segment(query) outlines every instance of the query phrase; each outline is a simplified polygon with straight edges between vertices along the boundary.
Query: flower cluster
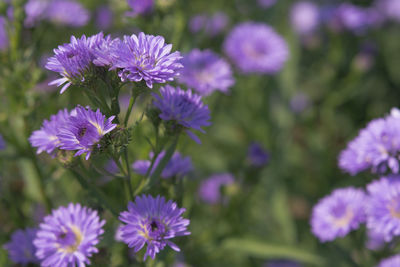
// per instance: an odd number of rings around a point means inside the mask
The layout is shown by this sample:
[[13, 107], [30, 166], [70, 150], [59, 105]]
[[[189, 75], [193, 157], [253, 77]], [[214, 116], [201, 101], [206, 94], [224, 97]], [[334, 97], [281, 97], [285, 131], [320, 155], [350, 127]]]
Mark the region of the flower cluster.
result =
[[125, 211], [120, 214], [120, 219], [125, 225], [120, 228], [122, 240], [127, 243], [130, 248], [134, 248], [135, 253], [143, 248], [147, 243], [147, 248], [144, 256], [144, 260], [149, 256], [154, 259], [156, 254], [160, 252], [167, 245], [176, 251], [180, 251], [179, 247], [169, 240], [175, 237], [189, 235], [187, 228], [190, 222], [188, 219], [184, 219], [182, 215], [185, 211], [185, 209], [177, 207], [177, 204], [171, 201], [166, 201], [164, 197], [157, 196], [156, 199], [149, 195], [137, 196], [134, 203], [128, 202], [128, 211]]
[[62, 46], [54, 50], [55, 55], [49, 59], [46, 68], [52, 71], [60, 73], [63, 78], [51, 82], [59, 86], [65, 84], [61, 91], [62, 94], [71, 84], [83, 82], [89, 71], [90, 67], [109, 67], [110, 70], [117, 70], [121, 81], [131, 81], [138, 82], [144, 80], [149, 88], [152, 88], [153, 83], [164, 83], [172, 80], [178, 75], [182, 65], [179, 61], [181, 57], [179, 52], [170, 53], [173, 45], [165, 44], [164, 38], [160, 36], [146, 35], [143, 32], [138, 35], [124, 36], [122, 42], [119, 38], [113, 39], [109, 36], [105, 36], [101, 33], [87, 38], [84, 34], [79, 40], [72, 35], [71, 42]]
[[155, 100], [152, 105], [159, 109], [160, 113], [159, 117], [163, 120], [167, 121], [171, 121], [177, 125], [174, 126], [180, 126], [187, 130], [185, 131], [195, 142], [200, 143], [199, 138], [190, 131], [190, 128], [204, 133], [204, 131], [201, 127], [210, 125], [209, 118], [210, 120], [210, 113], [207, 105], [203, 104], [201, 96], [192, 93], [191, 90], [185, 91], [179, 88], [180, 87], [175, 88], [169, 85], [160, 88], [160, 95], [154, 93]]
[[285, 40], [269, 26], [261, 23], [246, 22], [238, 25], [228, 34], [223, 46], [225, 52], [243, 73], [257, 73], [274, 74], [280, 71], [283, 67], [288, 58], [289, 53], [287, 44]]
[[49, 120], [45, 120], [40, 130], [37, 130], [33, 132], [29, 139], [31, 145], [38, 148], [37, 154], [45, 151], [50, 154], [57, 148], [64, 150], [69, 150], [76, 151], [75, 156], [78, 156], [86, 153], [86, 160], [90, 157], [91, 153], [102, 137], [113, 130], [117, 125], [112, 123], [114, 115], [107, 119], [99, 110], [93, 111], [90, 109], [79, 106], [69, 112], [65, 109], [59, 111], [56, 115], [52, 115]]
[[366, 128], [362, 129], [357, 137], [350, 142], [345, 150], [343, 150], [339, 156], [339, 165], [341, 169], [353, 175], [365, 170], [370, 169], [376, 173], [383, 173], [388, 171], [394, 173], [398, 173], [399, 171], [400, 134], [400, 110], [393, 108], [389, 116], [373, 120], [368, 124]]
[[216, 90], [226, 93], [230, 87], [234, 84], [234, 81], [230, 65], [226, 61], [210, 50], [199, 51], [199, 49], [195, 49], [185, 55], [181, 62], [184, 67], [179, 78], [179, 81], [189, 87], [195, 89], [199, 94], [207, 96]]
[[[190, 157], [183, 157], [179, 152], [175, 152], [161, 173], [161, 177], [165, 179], [171, 178], [176, 176], [177, 177], [182, 177], [189, 173], [193, 168]], [[155, 155], [152, 151], [150, 154], [150, 160], [137, 160], [132, 166], [135, 172], [142, 175], [146, 175], [149, 172], [149, 175], [151, 175], [157, 167], [165, 155], [165, 151], [161, 151], [158, 155], [154, 161], [153, 166], [150, 172], [149, 169], [151, 165], [151, 161]]]
[[[57, 24], [75, 27], [85, 26], [88, 22], [90, 17], [89, 13], [79, 2], [72, 0], [29, 0], [25, 5], [25, 14], [26, 12], [25, 26], [30, 27], [35, 26], [38, 22], [42, 20], [46, 20]], [[72, 17], [71, 14], [75, 14]]]

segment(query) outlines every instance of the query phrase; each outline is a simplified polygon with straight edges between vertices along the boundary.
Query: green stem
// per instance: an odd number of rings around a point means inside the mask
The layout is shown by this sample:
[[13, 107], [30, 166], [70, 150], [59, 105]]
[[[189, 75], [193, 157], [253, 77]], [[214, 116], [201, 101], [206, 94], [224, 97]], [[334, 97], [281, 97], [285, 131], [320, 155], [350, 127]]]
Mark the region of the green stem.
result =
[[100, 204], [106, 208], [107, 208], [117, 219], [119, 215], [115, 208], [107, 201], [105, 197], [96, 187], [91, 184], [77, 171], [73, 169], [70, 169], [76, 179], [84, 189], [86, 189], [98, 202]]
[[131, 172], [129, 162], [128, 153], [126, 148], [124, 151], [124, 159], [126, 164], [127, 174], [126, 178], [130, 196], [132, 200], [134, 200], [133, 191], [133, 189], [131, 179]]
[[126, 127], [129, 120], [130, 115], [132, 111], [133, 107], [137, 97], [134, 97], [133, 94], [130, 98], [129, 106], [124, 120], [124, 126]]

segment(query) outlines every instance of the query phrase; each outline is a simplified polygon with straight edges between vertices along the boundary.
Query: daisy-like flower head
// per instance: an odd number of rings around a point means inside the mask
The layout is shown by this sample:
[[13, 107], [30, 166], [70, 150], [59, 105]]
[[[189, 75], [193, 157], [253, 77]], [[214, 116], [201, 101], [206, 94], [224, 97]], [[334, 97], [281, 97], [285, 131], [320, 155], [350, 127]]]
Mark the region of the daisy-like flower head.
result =
[[125, 225], [121, 227], [121, 238], [130, 248], [134, 248], [135, 253], [142, 249], [147, 244], [146, 252], [143, 259], [146, 259], [149, 255], [153, 260], [156, 254], [165, 248], [166, 244], [176, 251], [180, 251], [177, 245], [169, 240], [175, 237], [189, 235], [187, 228], [190, 222], [188, 219], [184, 219], [181, 215], [185, 212], [185, 208], [178, 208], [176, 203], [171, 201], [166, 202], [165, 198], [158, 196], [155, 198], [149, 195], [137, 196], [134, 203], [129, 202], [128, 206], [128, 210], [121, 213], [119, 218]]
[[205, 131], [200, 127], [205, 126], [209, 126], [210, 112], [207, 105], [204, 105], [202, 101], [202, 97], [196, 94], [193, 94], [191, 90], [185, 91], [177, 87], [175, 88], [169, 85], [160, 88], [160, 92], [161, 96], [155, 93], [153, 93], [155, 100], [152, 104], [161, 111], [159, 117], [163, 120], [168, 121], [172, 121], [184, 127], [191, 138], [198, 143], [200, 143], [200, 139], [189, 130], [192, 129], [197, 130], [204, 133]]
[[34, 244], [33, 246], [33, 241], [35, 237], [37, 232], [37, 228], [28, 228], [24, 230], [18, 230], [13, 233], [11, 237], [11, 241], [5, 244], [4, 247], [8, 252], [11, 260], [16, 264], [26, 265], [30, 263], [38, 263], [38, 260], [35, 255], [36, 250]]
[[392, 173], [398, 173], [400, 168], [399, 166], [400, 138], [400, 114], [398, 109], [392, 109], [391, 114], [386, 117], [373, 120], [368, 124], [366, 128], [362, 129], [357, 137], [349, 143], [346, 149], [342, 151], [339, 157], [339, 167], [352, 175], [354, 175], [361, 171], [369, 169], [376, 173], [384, 173], [388, 171]]
[[269, 26], [261, 23], [246, 22], [236, 26], [228, 35], [224, 42], [223, 48], [225, 52], [242, 72], [246, 73], [275, 74], [282, 69], [289, 56], [289, 51], [285, 40]]
[[395, 237], [400, 235], [400, 176], [396, 175], [391, 175], [393, 176], [384, 177], [376, 181], [374, 181], [367, 186], [369, 197], [367, 209], [367, 228], [377, 234], [381, 235], [386, 242], [390, 241]]
[[396, 267], [400, 266], [400, 256], [399, 254], [383, 260], [379, 263], [378, 267]]
[[70, 203], [67, 207], [60, 207], [44, 218], [44, 222], [40, 224], [40, 228], [33, 242], [37, 250], [35, 255], [39, 258], [42, 267], [57, 267], [84, 266], [91, 263], [89, 259], [93, 254], [98, 252], [96, 246], [99, 242], [99, 238], [104, 232], [102, 228], [106, 221], [100, 219], [96, 211], [91, 210], [90, 208], [84, 207], [79, 204], [74, 204]]
[[203, 201], [209, 204], [217, 204], [217, 203], [226, 201], [226, 197], [225, 199], [221, 194], [221, 189], [223, 186], [227, 186], [233, 184], [235, 179], [234, 178], [231, 174], [227, 173], [222, 173], [224, 174], [216, 174], [211, 176], [202, 182], [199, 188], [198, 194], [202, 201]]
[[99, 109], [96, 111], [79, 106], [74, 110], [74, 114], [70, 116], [66, 124], [59, 132], [58, 137], [60, 141], [60, 149], [69, 150], [77, 150], [75, 157], [85, 153], [87, 160], [90, 156], [95, 144], [99, 142], [102, 137], [113, 130], [117, 125], [112, 123], [112, 121], [115, 117], [114, 115], [107, 119], [106, 116], [101, 113]]
[[[184, 176], [193, 169], [190, 157], [183, 157], [179, 152], [175, 152], [174, 154], [163, 170], [161, 174], [161, 178], [167, 179], [176, 176], [180, 177]], [[134, 171], [142, 175], [146, 175], [149, 168], [151, 164], [151, 160], [137, 160], [132, 166]], [[150, 176], [154, 171], [158, 165], [165, 155], [165, 151], [162, 151], [157, 157], [150, 172]], [[152, 151], [150, 154], [150, 159], [154, 158], [154, 154]]]
[[316, 206], [313, 209], [311, 221], [312, 230], [313, 234], [319, 238], [321, 242], [331, 241], [337, 238], [346, 236], [349, 232], [358, 228], [360, 224], [365, 222], [366, 219], [364, 206], [366, 198], [365, 194], [363, 190], [350, 187], [346, 188], [335, 190], [329, 195], [320, 200]]
[[153, 83], [164, 83], [168, 81], [172, 81], [174, 77], [178, 75], [178, 71], [183, 67], [179, 61], [181, 57], [178, 51], [171, 53], [172, 45], [170, 44], [165, 44], [164, 38], [160, 36], [146, 35], [142, 32], [137, 36], [134, 34], [130, 36], [124, 36], [123, 42], [121, 42], [117, 49], [113, 49], [113, 64], [112, 69], [119, 69], [119, 75], [122, 81], [126, 81], [127, 80], [137, 82], [144, 80], [149, 88], [152, 88]]
[[234, 81], [230, 65], [226, 61], [210, 50], [199, 51], [199, 49], [195, 49], [183, 57], [181, 61], [184, 67], [179, 77], [179, 82], [186, 84], [187, 87], [192, 88], [202, 95], [210, 95], [213, 91], [218, 90], [226, 93], [230, 87], [234, 84]]
[[109, 40], [109, 36], [104, 39], [103, 32], [87, 38], [85, 35], [78, 39], [72, 35], [70, 43], [60, 46], [56, 49], [54, 49], [54, 56], [49, 58], [45, 67], [51, 71], [58, 72], [62, 77], [51, 82], [49, 85], [63, 86], [60, 93], [63, 93], [71, 84], [85, 81], [85, 73], [96, 58], [95, 50], [100, 48], [103, 44]]
[[38, 148], [37, 152], [38, 154], [45, 151], [50, 154], [57, 148], [61, 145], [58, 135], [62, 127], [64, 127], [70, 116], [70, 112], [66, 109], [59, 111], [56, 115], [52, 115], [49, 120], [44, 120], [42, 127], [38, 130], [34, 131], [30, 137], [29, 140], [32, 146]]

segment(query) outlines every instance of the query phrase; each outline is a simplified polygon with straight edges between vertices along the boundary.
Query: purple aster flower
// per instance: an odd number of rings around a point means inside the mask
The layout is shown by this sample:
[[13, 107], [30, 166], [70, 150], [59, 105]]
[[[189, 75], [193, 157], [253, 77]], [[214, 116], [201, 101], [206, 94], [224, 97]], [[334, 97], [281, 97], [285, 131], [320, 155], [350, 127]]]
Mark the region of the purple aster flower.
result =
[[267, 164], [269, 160], [269, 155], [267, 151], [261, 146], [261, 144], [254, 142], [248, 147], [247, 158], [251, 165], [255, 166], [256, 167], [261, 167]]
[[395, 255], [386, 259], [382, 260], [379, 264], [378, 267], [396, 267], [400, 266], [400, 253], [399, 255]]
[[154, 0], [127, 0], [129, 5], [133, 10], [132, 12], [128, 12], [127, 16], [128, 15], [133, 16], [141, 15], [145, 15], [148, 14], [152, 12], [154, 7]]
[[70, 0], [52, 0], [48, 6], [46, 12], [46, 19], [52, 22], [57, 24], [75, 27], [80, 27], [85, 25], [88, 23], [90, 16], [88, 11], [78, 2]]
[[95, 112], [90, 109], [79, 106], [75, 110], [75, 115], [70, 116], [64, 127], [59, 130], [58, 136], [60, 143], [60, 149], [69, 150], [77, 150], [75, 157], [86, 153], [86, 160], [88, 160], [94, 147], [104, 135], [115, 129], [117, 125], [112, 123], [112, 122], [115, 117], [114, 115], [107, 119], [106, 116], [101, 113], [99, 109]]
[[289, 55], [288, 47], [284, 39], [269, 26], [265, 24], [248, 22], [237, 25], [231, 32], [230, 32], [225, 41], [223, 46], [225, 52], [243, 73], [261, 73], [272, 74], [276, 73], [282, 69], [284, 64], [287, 60]]
[[34, 131], [30, 137], [29, 136], [29, 141], [33, 147], [38, 147], [37, 154], [45, 151], [50, 154], [57, 148], [61, 146], [60, 140], [58, 136], [61, 128], [64, 127], [70, 116], [70, 112], [66, 109], [59, 111], [56, 115], [52, 115], [49, 120], [44, 120], [42, 127], [38, 130]]
[[49, 58], [45, 67], [49, 70], [59, 73], [63, 78], [57, 79], [50, 83], [51, 86], [55, 84], [58, 86], [64, 85], [59, 93], [63, 93], [71, 84], [81, 82], [85, 80], [84, 74], [88, 70], [92, 62], [96, 65], [102, 66], [101, 64], [97, 64], [94, 62], [97, 58], [99, 52], [98, 50], [104, 49], [105, 45], [111, 42], [110, 36], [104, 37], [103, 32], [87, 38], [84, 34], [79, 40], [75, 36], [71, 36], [71, 42], [58, 47], [58, 49], [54, 49], [55, 56]]
[[291, 22], [292, 26], [296, 32], [300, 35], [308, 35], [313, 33], [317, 28], [319, 24], [319, 10], [318, 6], [311, 2], [306, 1], [302, 1], [294, 4], [291, 9]]
[[169, 240], [175, 237], [188, 235], [191, 233], [186, 229], [190, 222], [188, 219], [184, 219], [181, 215], [185, 212], [185, 208], [178, 208], [177, 204], [170, 200], [166, 202], [165, 198], [159, 196], [155, 197], [143, 195], [135, 198], [135, 203], [128, 202], [128, 210], [121, 213], [119, 218], [125, 225], [121, 228], [123, 241], [136, 252], [140, 251], [147, 243], [147, 248], [144, 257], [145, 260], [149, 255], [153, 260], [156, 254], [165, 248], [166, 244], [176, 251], [180, 251], [177, 245]]
[[201, 200], [209, 204], [216, 204], [220, 202], [225, 202], [227, 198], [223, 198], [221, 195], [221, 189], [223, 186], [227, 186], [233, 184], [234, 182], [234, 178], [231, 174], [227, 173], [222, 173], [224, 174], [216, 174], [211, 176], [202, 182], [199, 188], [199, 192], [198, 193]]
[[177, 87], [175, 88], [169, 85], [160, 88], [160, 92], [161, 96], [153, 92], [155, 99], [152, 104], [161, 111], [159, 116], [162, 120], [169, 121], [173, 121], [177, 124], [187, 129], [186, 132], [192, 139], [198, 143], [201, 143], [198, 137], [192, 133], [189, 129], [197, 130], [204, 133], [205, 131], [200, 127], [212, 125], [209, 121], [210, 117], [210, 112], [207, 105], [203, 104], [201, 96], [192, 93], [191, 90], [185, 91]]
[[274, 5], [275, 4], [277, 0], [257, 0], [259, 6], [265, 9], [270, 7]]
[[112, 11], [109, 6], [105, 5], [104, 6], [100, 6], [100, 7], [96, 9], [96, 14], [95, 23], [98, 29], [99, 28], [101, 30], [105, 30], [111, 27], [111, 26], [113, 22], [113, 18], [114, 16]]
[[377, 0], [377, 4], [378, 8], [383, 14], [385, 16], [390, 19], [400, 22], [400, 1], [396, 0]]
[[24, 266], [30, 263], [38, 263], [38, 260], [35, 255], [36, 250], [33, 244], [33, 241], [37, 233], [37, 229], [33, 228], [28, 228], [24, 230], [18, 230], [13, 233], [11, 237], [11, 241], [5, 244], [4, 247], [8, 252], [11, 259], [15, 264], [20, 264]]
[[37, 249], [36, 256], [40, 259], [42, 267], [49, 267], [84, 266], [91, 263], [89, 259], [93, 254], [99, 252], [95, 246], [99, 243], [99, 238], [104, 232], [102, 228], [106, 221], [100, 219], [97, 212], [89, 208], [76, 204], [71, 203], [66, 207], [60, 207], [56, 210], [53, 210], [51, 215], [46, 216], [41, 224], [35, 239], [33, 242]]
[[0, 51], [6, 50], [8, 48], [9, 44], [8, 33], [7, 34], [6, 23], [6, 19], [2, 16], [0, 16]]
[[400, 176], [390, 176], [388, 177], [384, 177], [369, 184], [367, 188], [369, 195], [369, 199], [367, 207], [367, 228], [382, 236], [387, 243], [395, 237], [400, 235]]
[[153, 83], [164, 83], [168, 81], [172, 81], [174, 77], [178, 75], [178, 71], [183, 67], [179, 61], [181, 57], [178, 51], [171, 53], [172, 44], [165, 44], [164, 38], [160, 36], [146, 35], [142, 32], [137, 37], [134, 33], [132, 36], [124, 36], [124, 40], [116, 48], [112, 50], [113, 63], [112, 69], [120, 69], [119, 74], [123, 82], [127, 80], [137, 82], [144, 80], [149, 88], [152, 88]]
[[295, 261], [282, 259], [280, 260], [272, 260], [265, 264], [264, 267], [301, 267], [303, 266], [299, 263]]
[[[165, 179], [170, 178], [176, 176], [182, 177], [189, 173], [193, 168], [190, 157], [183, 157], [179, 152], [175, 152], [161, 173], [161, 177]], [[137, 160], [132, 166], [134, 171], [142, 175], [146, 175], [151, 164], [151, 160]], [[157, 157], [153, 165], [152, 171], [149, 173], [152, 174], [157, 167], [160, 162], [165, 156], [165, 151], [162, 151]], [[150, 159], [154, 158], [154, 154], [152, 151], [150, 154]]]
[[213, 91], [218, 90], [226, 93], [234, 83], [234, 81], [230, 65], [226, 61], [210, 50], [199, 51], [199, 49], [195, 49], [185, 55], [181, 61], [184, 67], [179, 77], [179, 81], [187, 86], [196, 90], [200, 94], [205, 96], [211, 94]]
[[312, 230], [313, 234], [319, 238], [321, 242], [331, 241], [339, 237], [344, 237], [351, 231], [359, 228], [360, 224], [364, 223], [366, 219], [364, 207], [365, 205], [366, 197], [363, 190], [350, 187], [346, 188], [335, 190], [329, 195], [320, 200], [313, 209], [311, 221]]
[[400, 111], [397, 109], [393, 109], [390, 115], [386, 117], [373, 120], [368, 124], [366, 128], [362, 129], [357, 137], [350, 142], [345, 150], [340, 153], [339, 158], [339, 167], [352, 175], [354, 175], [363, 170], [372, 169], [373, 172], [383, 173], [389, 170], [393, 173], [398, 173], [399, 171], [398, 153], [400, 149]]

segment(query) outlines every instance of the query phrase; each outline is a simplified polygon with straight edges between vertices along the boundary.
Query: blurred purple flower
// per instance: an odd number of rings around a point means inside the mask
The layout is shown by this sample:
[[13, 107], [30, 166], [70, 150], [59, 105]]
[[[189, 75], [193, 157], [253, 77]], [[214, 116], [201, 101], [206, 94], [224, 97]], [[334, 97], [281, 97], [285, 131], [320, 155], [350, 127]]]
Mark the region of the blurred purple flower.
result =
[[256, 167], [261, 167], [267, 164], [269, 160], [269, 153], [263, 148], [261, 144], [254, 142], [248, 147], [247, 158], [251, 165], [255, 166]]
[[369, 195], [369, 199], [367, 203], [367, 228], [377, 234], [382, 236], [385, 241], [388, 242], [400, 235], [400, 176], [395, 175], [387, 177], [383, 177], [380, 179], [372, 182], [366, 187]]
[[94, 253], [98, 253], [98, 249], [95, 247], [99, 242], [99, 237], [105, 232], [102, 228], [106, 221], [100, 219], [97, 212], [89, 208], [76, 204], [71, 203], [66, 207], [60, 207], [56, 210], [53, 210], [51, 215], [46, 216], [41, 224], [35, 239], [33, 242], [37, 249], [36, 256], [40, 259], [42, 267], [67, 266], [81, 266], [90, 265], [90, 258]]
[[181, 61], [184, 67], [179, 77], [179, 81], [187, 86], [187, 87], [195, 89], [198, 93], [204, 96], [209, 95], [216, 90], [226, 93], [234, 83], [231, 67], [226, 61], [210, 50], [206, 50], [202, 51], [198, 49], [194, 49], [183, 57]]
[[271, 7], [272, 6], [276, 3], [277, 0], [257, 0], [259, 6], [266, 9], [267, 8]]
[[155, 198], [149, 195], [136, 196], [135, 202], [128, 202], [128, 210], [121, 213], [119, 218], [125, 225], [120, 228], [122, 233], [121, 238], [130, 248], [134, 248], [135, 253], [141, 250], [147, 243], [146, 253], [144, 255], [144, 261], [149, 255], [153, 260], [156, 254], [165, 248], [166, 244], [176, 251], [180, 251], [177, 245], [169, 240], [175, 237], [189, 235], [191, 233], [186, 229], [190, 222], [188, 219], [184, 219], [181, 215], [185, 212], [185, 208], [178, 208], [176, 203], [171, 201], [166, 202], [165, 198], [158, 196]]
[[295, 113], [302, 113], [310, 104], [310, 100], [307, 94], [306, 94], [302, 92], [297, 92], [290, 100], [290, 109]]
[[377, 267], [396, 267], [400, 266], [400, 254], [390, 257], [385, 259], [381, 261]]
[[225, 40], [223, 47], [225, 52], [243, 73], [259, 73], [274, 74], [280, 71], [283, 67], [288, 58], [289, 54], [288, 47], [285, 40], [268, 25], [260, 23], [247, 22], [238, 25], [229, 33]]
[[368, 238], [366, 243], [366, 247], [371, 250], [379, 250], [385, 245], [385, 241], [383, 235], [372, 230], [370, 230], [367, 232], [367, 236]]
[[189, 30], [193, 33], [197, 33], [201, 31], [205, 26], [208, 18], [207, 17], [205, 14], [198, 14], [191, 18], [189, 22]]
[[[183, 157], [179, 152], [175, 152], [163, 170], [161, 174], [161, 178], [167, 179], [175, 176], [182, 177], [189, 173], [193, 168], [190, 157]], [[151, 164], [151, 161], [155, 155], [152, 151], [150, 154], [150, 160], [139, 160], [134, 162], [132, 166], [135, 172], [141, 175], [146, 175]], [[165, 155], [165, 151], [162, 151], [157, 157], [149, 174], [151, 175], [157, 167]]]
[[28, 0], [26, 4], [25, 5], [25, 9], [26, 17], [24, 23], [26, 27], [32, 27], [36, 25], [40, 20], [44, 19], [46, 15], [46, 11], [51, 0]]
[[399, 173], [399, 162], [398, 157], [400, 149], [400, 112], [398, 109], [394, 108], [389, 116], [382, 118], [372, 120], [366, 127], [360, 131], [358, 136], [350, 142], [348, 143], [347, 148], [340, 153], [339, 158], [339, 167], [350, 174], [353, 175], [365, 170], [370, 169], [375, 173], [384, 173], [387, 171], [394, 173]]
[[5, 250], [7, 250], [10, 258], [14, 264], [20, 264], [24, 266], [30, 263], [36, 264], [40, 262], [35, 255], [36, 251], [34, 244], [33, 246], [33, 241], [35, 237], [37, 232], [37, 228], [27, 228], [23, 230], [18, 230], [13, 233], [11, 237], [11, 241], [7, 243], [3, 246]]
[[185, 91], [177, 87], [175, 88], [169, 85], [160, 88], [160, 95], [153, 93], [154, 98], [153, 105], [161, 111], [159, 116], [162, 120], [175, 122], [177, 125], [185, 128], [188, 135], [197, 143], [201, 143], [199, 138], [189, 130], [193, 129], [205, 133], [205, 131], [200, 127], [211, 125], [210, 121], [210, 112], [207, 105], [203, 104], [201, 96], [192, 93], [191, 90]]
[[128, 1], [128, 5], [134, 10], [132, 12], [128, 12], [127, 15], [131, 16], [144, 15], [148, 14], [152, 12], [154, 7], [154, 0], [126, 0]]
[[124, 36], [124, 41], [114, 46], [110, 52], [112, 55], [112, 69], [120, 69], [119, 74], [122, 81], [126, 81], [127, 80], [137, 82], [144, 80], [149, 88], [152, 88], [153, 83], [164, 83], [168, 81], [172, 81], [179, 73], [183, 66], [179, 61], [182, 57], [178, 51], [171, 53], [172, 45], [170, 44], [165, 44], [164, 38], [160, 36], [146, 35], [142, 32], [137, 37], [134, 33], [132, 36]]
[[98, 29], [102, 30], [106, 30], [110, 28], [113, 22], [113, 18], [114, 16], [112, 11], [109, 6], [105, 5], [103, 6], [101, 6], [96, 9], [95, 23]]
[[198, 14], [191, 18], [189, 24], [189, 30], [193, 33], [197, 33], [201, 31], [205, 31], [203, 32], [208, 36], [213, 37], [219, 34], [226, 29], [226, 28], [229, 23], [229, 18], [225, 13], [220, 11], [221, 12], [217, 12], [212, 15], [206, 14]]
[[226, 199], [221, 196], [221, 189], [223, 186], [227, 186], [233, 184], [234, 182], [234, 178], [231, 174], [227, 173], [222, 173], [224, 174], [216, 174], [211, 176], [205, 180], [202, 181], [200, 185], [198, 193], [201, 200], [209, 204], [216, 204], [220, 202], [224, 202]]
[[400, 22], [400, 1], [398, 0], [377, 0], [377, 6], [378, 8], [383, 14], [385, 16], [389, 19], [396, 20], [394, 21]]
[[311, 220], [312, 232], [322, 242], [331, 241], [339, 237], [344, 237], [351, 231], [359, 228], [360, 224], [364, 223], [366, 219], [364, 207], [365, 205], [366, 197], [363, 190], [350, 187], [346, 188], [336, 189], [329, 195], [320, 200], [313, 209]]
[[6, 143], [2, 135], [0, 133], [0, 150], [4, 150], [6, 147]]
[[313, 33], [317, 28], [319, 24], [319, 9], [317, 5], [311, 2], [307, 1], [300, 1], [302, 2], [297, 2], [292, 6], [290, 16], [291, 14], [291, 24], [297, 34], [301, 35], [308, 35]]
[[0, 16], [0, 51], [6, 50], [8, 48], [9, 44], [8, 33], [7, 34], [6, 24], [7, 22], [5, 18], [6, 17]]
[[59, 131], [57, 136], [60, 143], [60, 149], [69, 150], [77, 150], [74, 156], [78, 156], [86, 153], [86, 160], [88, 160], [94, 147], [100, 140], [103, 136], [115, 129], [117, 125], [112, 123], [115, 116], [111, 116], [107, 120], [106, 116], [101, 113], [99, 109], [95, 112], [90, 109], [79, 106], [74, 110], [76, 114], [70, 116], [65, 124]]
[[54, 0], [49, 3], [46, 12], [46, 19], [54, 23], [67, 26], [76, 27], [80, 27], [85, 25], [88, 23], [90, 16], [89, 12], [78, 2], [70, 0]]

